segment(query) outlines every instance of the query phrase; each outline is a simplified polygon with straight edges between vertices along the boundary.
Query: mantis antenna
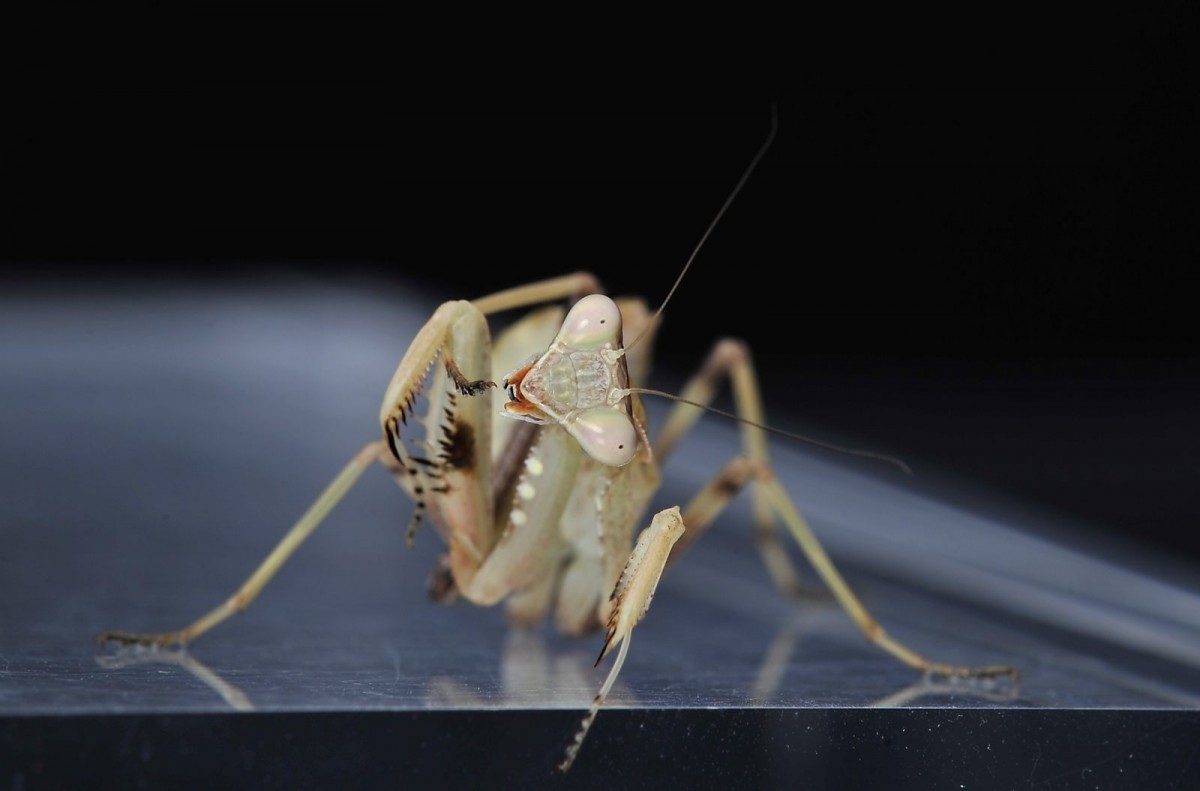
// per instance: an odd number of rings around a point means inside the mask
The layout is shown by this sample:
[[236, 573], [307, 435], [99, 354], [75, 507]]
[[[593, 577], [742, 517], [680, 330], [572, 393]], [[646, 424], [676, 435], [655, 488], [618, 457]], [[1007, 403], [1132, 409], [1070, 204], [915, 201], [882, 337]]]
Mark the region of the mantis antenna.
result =
[[[771, 103], [771, 122], [768, 135], [692, 251], [684, 266], [643, 332], [625, 347], [625, 352], [633, 348], [655, 324], [687, 273], [699, 252], [716, 226], [774, 142], [778, 129], [778, 112], [776, 103]], [[631, 388], [623, 392], [663, 397], [703, 409], [709, 412], [794, 440], [832, 451], [883, 462], [894, 466], [908, 475], [912, 474], [911, 468], [898, 458], [885, 454], [863, 450], [847, 448], [765, 425], [716, 408], [685, 399], [667, 392], [643, 388]]]
[[661, 397], [684, 403], [741, 423], [781, 436], [835, 452], [874, 460], [893, 465], [906, 475], [912, 475], [912, 469], [899, 458], [886, 454], [864, 450], [844, 447], [770, 426], [694, 401], [664, 391], [635, 387], [620, 391], [624, 394], [634, 393]]
[[[749, 178], [774, 141], [778, 128], [778, 115], [776, 103], [771, 103], [771, 124], [768, 136], [719, 210], [701, 237], [672, 286], [653, 316], [646, 328], [652, 327], [656, 322], [682, 281], [703, 245]], [[627, 350], [633, 348], [646, 334], [645, 330], [633, 342], [624, 346]]]

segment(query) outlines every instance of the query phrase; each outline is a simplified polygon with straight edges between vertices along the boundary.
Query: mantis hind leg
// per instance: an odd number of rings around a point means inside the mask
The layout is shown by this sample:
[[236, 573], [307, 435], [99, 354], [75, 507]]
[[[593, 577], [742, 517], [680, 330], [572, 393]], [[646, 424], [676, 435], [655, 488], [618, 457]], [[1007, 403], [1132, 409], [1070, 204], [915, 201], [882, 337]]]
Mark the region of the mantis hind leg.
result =
[[125, 645], [165, 646], [187, 643], [247, 607], [302, 543], [311, 535], [333, 508], [352, 487], [365, 469], [378, 459], [385, 446], [381, 439], [366, 444], [339, 473], [245, 582], [224, 602], [182, 630], [158, 633], [144, 633], [121, 631], [105, 631], [96, 638], [101, 644], [114, 643]]
[[[701, 368], [686, 384], [680, 395], [683, 399], [706, 405], [711, 404], [721, 380], [726, 378], [730, 380], [738, 416], [750, 422], [740, 425], [744, 455], [766, 467], [771, 467], [765, 432], [755, 424], [765, 423], [757, 376], [748, 347], [741, 341], [724, 338], [715, 344]], [[754, 543], [775, 586], [783, 595], [800, 600], [828, 600], [827, 592], [804, 582], [784, 547], [776, 530], [774, 511], [761, 487], [754, 485], [752, 493]], [[662, 429], [655, 438], [654, 451], [660, 462], [673, 450], [678, 441], [691, 430], [703, 411], [688, 404], [678, 403], [672, 409]], [[694, 533], [690, 531], [683, 541], [684, 546], [694, 540]], [[672, 555], [672, 560], [680, 554], [678, 550]]]
[[724, 467], [693, 499], [683, 511], [683, 519], [689, 530], [672, 551], [672, 560], [678, 557], [685, 548], [697, 539], [741, 489], [748, 483], [756, 482], [770, 508], [783, 522], [818, 575], [828, 587], [837, 601], [863, 633], [867, 640], [905, 664], [919, 671], [937, 676], [986, 679], [1004, 677], [1019, 679], [1017, 669], [1007, 665], [964, 666], [932, 661], [891, 637], [865, 607], [848, 585], [792, 502], [790, 497], [769, 468], [752, 459], [739, 456], [730, 460]]

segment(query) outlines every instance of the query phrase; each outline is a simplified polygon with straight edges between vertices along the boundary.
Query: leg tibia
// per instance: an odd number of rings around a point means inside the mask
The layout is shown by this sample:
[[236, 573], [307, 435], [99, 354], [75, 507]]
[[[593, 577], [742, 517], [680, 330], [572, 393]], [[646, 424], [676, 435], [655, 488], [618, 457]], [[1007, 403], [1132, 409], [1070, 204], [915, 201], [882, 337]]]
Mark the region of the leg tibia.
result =
[[952, 665], [931, 661], [889, 637], [849, 587], [783, 488], [768, 470], [759, 468], [755, 472], [769, 501], [780, 516], [818, 574], [831, 590], [838, 601], [869, 640], [907, 665], [923, 672], [956, 677], [989, 677], [1007, 676], [1015, 679], [1019, 676], [1015, 668], [1003, 665], [973, 667]]
[[[725, 377], [730, 380], [738, 416], [748, 422], [741, 425], [743, 451], [747, 457], [765, 467], [771, 466], [765, 432], [757, 426], [765, 423], [758, 383], [749, 348], [739, 340], [723, 339], [716, 343], [699, 372], [686, 383], [681, 397], [690, 401], [707, 405], [711, 404], [719, 384]], [[811, 599], [820, 597], [812, 589], [805, 585], [779, 540], [775, 527], [773, 511], [759, 487], [755, 486], [752, 498], [754, 540], [773, 583], [784, 594], [792, 598]], [[655, 442], [654, 449], [661, 462], [691, 429], [702, 411], [690, 405], [680, 403], [673, 408]], [[693, 527], [693, 517], [685, 516], [688, 526]]]
[[583, 296], [601, 291], [599, 281], [589, 272], [577, 272], [572, 274], [515, 287], [473, 300], [474, 306], [485, 315], [505, 310], [525, 307], [571, 297]]
[[100, 634], [97, 639], [102, 643], [136, 644], [162, 646], [187, 643], [248, 606], [300, 545], [318, 526], [354, 484], [363, 471], [379, 457], [384, 447], [383, 441], [378, 440], [368, 444], [348, 463], [247, 580], [229, 599], [184, 629], [162, 633], [142, 633], [111, 631]]
[[906, 664], [923, 672], [956, 677], [975, 677], [1018, 676], [1014, 668], [1000, 665], [977, 667], [958, 666], [930, 661], [889, 636], [852, 591], [784, 490], [767, 467], [745, 457], [735, 457], [695, 496], [684, 511], [683, 518], [689, 529], [671, 554], [671, 561], [676, 560], [706, 529], [738, 492], [748, 483], [757, 483], [768, 504], [783, 521], [806, 557], [838, 602], [864, 634], [868, 640]]

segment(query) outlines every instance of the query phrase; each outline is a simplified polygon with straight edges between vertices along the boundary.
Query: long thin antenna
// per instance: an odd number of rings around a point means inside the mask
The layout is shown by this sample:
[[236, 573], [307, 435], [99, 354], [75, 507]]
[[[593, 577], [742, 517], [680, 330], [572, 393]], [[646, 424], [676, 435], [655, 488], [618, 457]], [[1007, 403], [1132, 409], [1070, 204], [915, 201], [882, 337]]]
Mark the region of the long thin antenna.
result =
[[634, 393], [662, 397], [702, 409], [729, 419], [785, 437], [828, 450], [845, 454], [874, 460], [893, 465], [907, 475], [912, 475], [911, 468], [898, 458], [885, 454], [864, 450], [843, 447], [802, 435], [769, 426], [714, 407], [666, 392], [647, 388], [631, 387], [621, 393]]
[[[712, 232], [772, 144], [776, 136], [778, 127], [778, 115], [776, 103], [771, 103], [771, 124], [768, 136], [698, 242], [675, 281], [655, 313], [647, 327], [653, 327], [680, 284], [701, 249]], [[633, 348], [647, 332], [643, 331], [632, 343], [626, 344], [626, 350]]]

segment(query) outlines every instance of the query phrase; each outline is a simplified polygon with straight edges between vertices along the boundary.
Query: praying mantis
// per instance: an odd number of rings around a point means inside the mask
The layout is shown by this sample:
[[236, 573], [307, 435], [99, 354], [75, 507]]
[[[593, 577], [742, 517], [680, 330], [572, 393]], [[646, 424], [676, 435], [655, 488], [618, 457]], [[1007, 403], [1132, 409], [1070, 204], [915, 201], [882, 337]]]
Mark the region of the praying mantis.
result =
[[[371, 465], [384, 467], [415, 504], [407, 539], [424, 523], [432, 523], [447, 547], [430, 581], [431, 595], [441, 602], [460, 598], [483, 607], [504, 603], [509, 620], [520, 626], [536, 625], [551, 616], [561, 633], [578, 636], [604, 629], [597, 665], [616, 649], [611, 668], [557, 768], [570, 769], [628, 654], [633, 630], [648, 613], [660, 577], [711, 524], [742, 488], [751, 489], [755, 541], [773, 583], [786, 595], [797, 591], [799, 576], [776, 531], [781, 524], [867, 640], [919, 672], [948, 677], [1016, 677], [1016, 670], [1005, 665], [963, 666], [932, 661], [889, 636], [851, 590], [772, 471], [758, 380], [747, 345], [730, 338], [717, 342], [700, 371], [688, 381], [660, 430], [652, 431], [641, 396], [664, 394], [641, 387], [649, 375], [649, 352], [667, 297], [654, 313], [641, 299], [610, 299], [594, 274], [577, 272], [516, 287], [471, 300], [452, 300], [440, 305], [412, 341], [386, 389], [379, 413], [380, 434], [359, 450], [235, 593], [182, 630], [160, 633], [109, 631], [99, 635], [100, 642], [160, 647], [186, 644], [247, 607]], [[661, 481], [663, 465], [726, 380], [732, 388], [743, 443], [687, 505], [662, 509], [633, 537]], [[769, 148], [777, 125], [772, 115], [772, 131], [697, 246], [695, 254]], [[521, 309], [532, 310], [492, 340], [488, 317]]]

